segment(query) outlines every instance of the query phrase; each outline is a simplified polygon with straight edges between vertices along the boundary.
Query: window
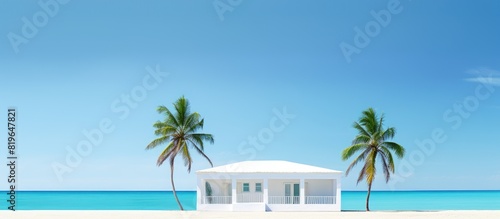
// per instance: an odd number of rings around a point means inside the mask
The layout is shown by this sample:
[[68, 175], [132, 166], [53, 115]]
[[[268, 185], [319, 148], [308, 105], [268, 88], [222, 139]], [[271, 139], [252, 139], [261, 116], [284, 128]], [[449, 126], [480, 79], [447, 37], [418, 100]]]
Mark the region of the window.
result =
[[260, 183], [256, 183], [255, 186], [255, 192], [262, 192], [262, 184]]
[[243, 189], [242, 187], [243, 191], [244, 192], [249, 192], [250, 190], [250, 188], [249, 183], [243, 183]]

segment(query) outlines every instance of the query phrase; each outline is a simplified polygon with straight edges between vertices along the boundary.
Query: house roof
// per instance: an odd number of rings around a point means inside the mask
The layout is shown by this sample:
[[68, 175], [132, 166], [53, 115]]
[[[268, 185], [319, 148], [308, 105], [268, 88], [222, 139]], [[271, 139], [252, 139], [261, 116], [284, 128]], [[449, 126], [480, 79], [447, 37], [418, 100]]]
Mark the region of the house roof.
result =
[[266, 161], [246, 161], [234, 163], [202, 170], [196, 171], [196, 173], [320, 173], [324, 174], [341, 173], [340, 171], [329, 169], [308, 165], [286, 161], [264, 160]]

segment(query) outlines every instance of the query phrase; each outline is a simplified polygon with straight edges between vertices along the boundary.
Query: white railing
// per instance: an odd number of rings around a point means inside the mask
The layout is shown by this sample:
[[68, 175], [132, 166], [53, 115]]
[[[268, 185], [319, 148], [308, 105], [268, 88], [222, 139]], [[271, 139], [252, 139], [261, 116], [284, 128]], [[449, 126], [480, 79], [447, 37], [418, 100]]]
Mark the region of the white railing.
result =
[[263, 194], [261, 193], [238, 193], [237, 196], [237, 203], [258, 203], [263, 202]]
[[[269, 196], [268, 200], [269, 204], [300, 204], [300, 196]], [[305, 196], [305, 204], [336, 204], [336, 196]], [[202, 204], [232, 204], [232, 196], [203, 196], [202, 199]], [[237, 195], [237, 203], [259, 203], [263, 202], [263, 194], [253, 194], [249, 193], [249, 194], [242, 193]]]
[[202, 199], [203, 204], [231, 204], [232, 202], [232, 197], [230, 196], [204, 196]]
[[269, 204], [300, 204], [300, 196], [269, 196], [268, 199]]
[[334, 196], [306, 196], [305, 203], [308, 204], [335, 204], [336, 200], [336, 197]]

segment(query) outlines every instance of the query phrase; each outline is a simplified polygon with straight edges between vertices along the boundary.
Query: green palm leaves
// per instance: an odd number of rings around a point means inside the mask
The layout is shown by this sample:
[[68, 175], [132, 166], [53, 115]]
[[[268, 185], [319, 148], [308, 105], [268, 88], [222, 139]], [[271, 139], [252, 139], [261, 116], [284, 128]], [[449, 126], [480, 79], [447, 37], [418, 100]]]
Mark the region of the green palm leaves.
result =
[[384, 115], [378, 116], [372, 108], [370, 108], [362, 112], [362, 115], [358, 122], [354, 122], [353, 126], [358, 132], [358, 134], [351, 143], [353, 144], [342, 151], [342, 160], [346, 160], [348, 159], [357, 153], [360, 153], [352, 162], [346, 170], [346, 175], [348, 175], [354, 166], [361, 162], [364, 162], [363, 166], [358, 176], [357, 183], [365, 179], [368, 185], [368, 192], [366, 206], [367, 211], [369, 211], [369, 199], [371, 188], [371, 186], [376, 174], [376, 168], [375, 166], [377, 159], [381, 162], [384, 175], [386, 182], [389, 181], [391, 174], [395, 172], [394, 164], [393, 153], [399, 158], [404, 157], [405, 149], [397, 143], [389, 141], [395, 136], [396, 130], [392, 127], [384, 129]]
[[157, 112], [165, 116], [165, 120], [154, 123], [155, 133], [158, 137], [147, 145], [146, 149], [152, 149], [160, 145], [167, 144], [166, 148], [161, 153], [157, 160], [157, 165], [161, 166], [167, 159], [171, 168], [171, 174], [172, 190], [181, 210], [183, 210], [183, 208], [177, 197], [173, 180], [173, 174], [175, 158], [179, 155], [184, 161], [184, 165], [187, 166], [189, 173], [191, 170], [191, 166], [193, 161], [190, 149], [194, 149], [196, 153], [197, 153], [204, 157], [213, 166], [212, 162], [204, 152], [204, 142], [215, 143], [212, 134], [200, 133], [197, 132], [203, 129], [204, 121], [197, 112], [191, 113], [189, 101], [183, 97], [181, 97], [174, 103], [175, 113], [172, 113], [166, 106], [159, 106]]

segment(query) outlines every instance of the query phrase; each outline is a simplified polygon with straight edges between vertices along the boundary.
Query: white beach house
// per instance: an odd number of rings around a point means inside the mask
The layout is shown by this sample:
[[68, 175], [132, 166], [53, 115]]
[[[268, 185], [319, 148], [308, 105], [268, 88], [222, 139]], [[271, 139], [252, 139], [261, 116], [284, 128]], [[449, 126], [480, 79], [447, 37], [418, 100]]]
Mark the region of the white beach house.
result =
[[197, 171], [197, 210], [206, 211], [340, 211], [341, 201], [341, 172], [334, 170], [285, 161], [245, 161]]

